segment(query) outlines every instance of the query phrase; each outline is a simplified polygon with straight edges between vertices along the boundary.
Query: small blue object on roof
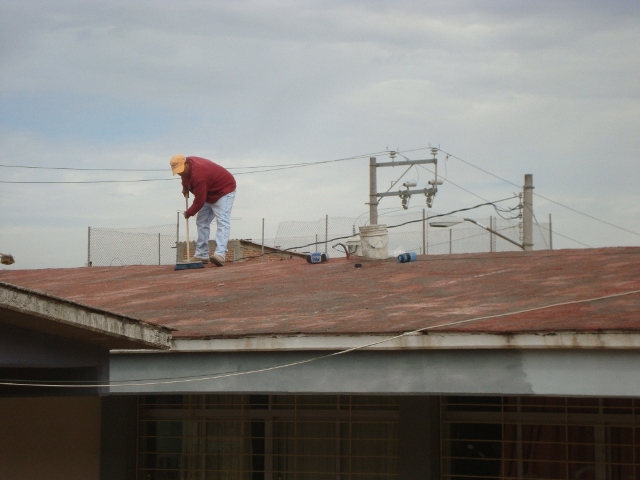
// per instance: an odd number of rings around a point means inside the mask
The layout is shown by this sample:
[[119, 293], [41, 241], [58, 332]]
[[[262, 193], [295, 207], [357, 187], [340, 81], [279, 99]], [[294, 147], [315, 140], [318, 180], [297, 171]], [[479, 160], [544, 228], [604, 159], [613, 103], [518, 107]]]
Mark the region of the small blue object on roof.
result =
[[398, 262], [403, 263], [412, 262], [416, 260], [417, 256], [415, 252], [407, 252], [409, 253], [404, 253], [397, 256], [397, 258]]
[[320, 263], [324, 263], [328, 261], [328, 255], [325, 253], [318, 252], [314, 252], [309, 254], [305, 256], [307, 262], [311, 264]]

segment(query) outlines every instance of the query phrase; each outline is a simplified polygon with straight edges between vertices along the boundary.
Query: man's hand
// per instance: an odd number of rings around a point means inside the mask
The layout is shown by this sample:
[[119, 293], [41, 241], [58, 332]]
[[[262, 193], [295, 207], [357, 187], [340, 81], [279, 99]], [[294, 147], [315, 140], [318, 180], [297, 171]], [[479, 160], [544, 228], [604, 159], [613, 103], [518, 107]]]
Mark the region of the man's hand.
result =
[[189, 198], [189, 193], [188, 191], [184, 191], [182, 192], [184, 197], [187, 198]]
[[187, 216], [187, 212], [185, 212], [187, 211], [183, 212], [183, 215], [185, 219], [186, 219], [190, 218]]

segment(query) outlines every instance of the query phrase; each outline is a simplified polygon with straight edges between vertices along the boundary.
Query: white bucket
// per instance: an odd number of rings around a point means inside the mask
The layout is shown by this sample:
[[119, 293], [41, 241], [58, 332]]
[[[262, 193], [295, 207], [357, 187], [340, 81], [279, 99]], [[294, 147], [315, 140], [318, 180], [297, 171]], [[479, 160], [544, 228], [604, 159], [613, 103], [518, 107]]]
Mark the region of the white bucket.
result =
[[362, 254], [365, 258], [376, 259], [384, 259], [388, 258], [388, 234], [386, 225], [369, 225], [359, 227]]

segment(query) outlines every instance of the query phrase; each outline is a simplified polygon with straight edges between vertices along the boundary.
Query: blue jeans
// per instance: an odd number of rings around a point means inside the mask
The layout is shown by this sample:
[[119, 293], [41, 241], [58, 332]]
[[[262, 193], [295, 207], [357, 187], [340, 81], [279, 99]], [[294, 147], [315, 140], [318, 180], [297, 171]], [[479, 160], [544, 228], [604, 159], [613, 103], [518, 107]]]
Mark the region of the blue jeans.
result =
[[198, 234], [195, 257], [200, 258], [209, 258], [209, 249], [210, 227], [213, 220], [217, 219], [216, 242], [216, 248], [214, 253], [225, 258], [230, 232], [230, 228], [231, 212], [235, 196], [235, 191], [222, 197], [214, 203], [205, 203], [196, 216], [196, 222]]

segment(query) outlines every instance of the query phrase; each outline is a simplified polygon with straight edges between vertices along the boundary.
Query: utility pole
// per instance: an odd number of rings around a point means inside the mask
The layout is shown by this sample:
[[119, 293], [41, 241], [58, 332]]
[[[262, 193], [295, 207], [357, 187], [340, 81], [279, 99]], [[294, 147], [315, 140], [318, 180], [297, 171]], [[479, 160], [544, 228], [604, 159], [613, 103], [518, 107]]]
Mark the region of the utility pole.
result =
[[[488, 231], [493, 236], [497, 236], [508, 242], [513, 244], [525, 251], [533, 251], [533, 209], [532, 198], [533, 182], [531, 174], [525, 174], [525, 184], [523, 188], [523, 193], [518, 195], [520, 200], [519, 207], [522, 210], [518, 217], [523, 219], [518, 225], [519, 229], [518, 237], [522, 239], [522, 243], [519, 243], [504, 235], [496, 231], [497, 226], [494, 222], [493, 217], [490, 217], [490, 228], [470, 218], [455, 218], [431, 222], [428, 223], [434, 227], [449, 227], [466, 221], [474, 224]], [[490, 238], [490, 251], [495, 251], [495, 238]], [[450, 229], [450, 254], [451, 248], [452, 238]]]
[[523, 193], [523, 251], [533, 251], [533, 184], [532, 174], [525, 174]]
[[377, 225], [378, 216], [377, 207], [378, 203], [377, 192], [377, 174], [376, 167], [377, 169], [376, 157], [370, 157], [369, 161], [370, 169], [370, 194], [369, 198], [370, 214], [370, 225]]
[[[407, 210], [408, 200], [412, 194], [425, 194], [427, 206], [431, 208], [433, 197], [437, 194], [437, 185], [442, 185], [442, 181], [438, 180], [437, 173], [437, 160], [436, 156], [438, 148], [431, 148], [433, 159], [411, 160], [395, 161], [396, 151], [390, 151], [392, 162], [382, 162], [378, 163], [376, 157], [370, 157], [369, 161], [370, 173], [370, 193], [369, 197], [370, 215], [370, 225], [376, 225], [378, 220], [378, 212], [377, 208], [380, 198], [390, 196], [399, 196], [402, 200], [403, 207]], [[416, 186], [416, 182], [407, 182], [403, 185], [406, 189], [393, 192], [388, 191], [381, 193], [377, 192], [377, 173], [376, 169], [382, 167], [409, 166], [421, 165], [424, 164], [435, 164], [434, 180], [427, 181], [430, 187], [422, 189], [409, 189]], [[392, 184], [395, 185], [399, 180]]]

